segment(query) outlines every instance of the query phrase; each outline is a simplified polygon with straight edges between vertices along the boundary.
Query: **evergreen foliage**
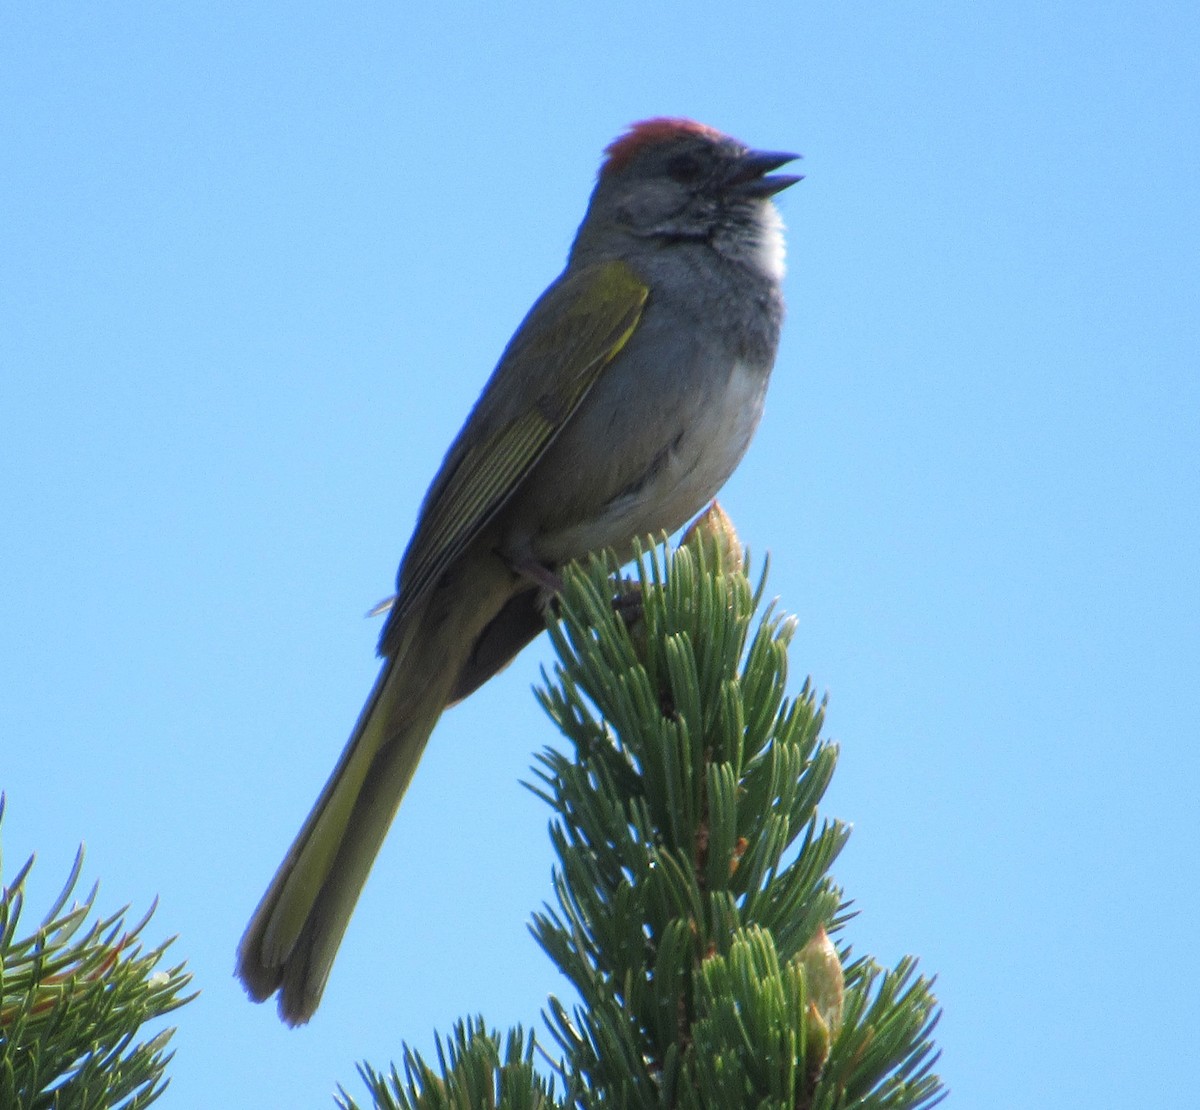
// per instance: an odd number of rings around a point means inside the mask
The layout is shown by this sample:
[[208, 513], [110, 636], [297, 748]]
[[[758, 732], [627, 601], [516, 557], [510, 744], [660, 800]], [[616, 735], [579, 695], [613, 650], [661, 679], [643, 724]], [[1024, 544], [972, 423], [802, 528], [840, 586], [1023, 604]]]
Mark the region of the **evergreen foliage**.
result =
[[[765, 575], [753, 589], [728, 518], [715, 506], [674, 553], [650, 549], [637, 561], [637, 577], [613, 600], [615, 560], [603, 557], [565, 571], [559, 621], [550, 632], [559, 661], [538, 696], [571, 747], [569, 753], [548, 748], [539, 758], [534, 789], [553, 809], [554, 903], [533, 916], [533, 934], [579, 994], [571, 1008], [552, 996], [545, 1017], [560, 1056], [550, 1061], [555, 1086], [533, 1070], [534, 1038], [518, 1028], [503, 1038], [478, 1019], [460, 1024], [448, 1045], [438, 1042], [436, 1067], [406, 1049], [403, 1074], [360, 1069], [380, 1110], [630, 1108], [885, 1110], [931, 1107], [943, 1097], [931, 1035], [938, 1014], [930, 985], [908, 957], [890, 971], [833, 944], [851, 914], [828, 870], [848, 837], [847, 826], [817, 814], [836, 762], [837, 748], [820, 737], [823, 712], [807, 682], [794, 698], [787, 695], [787, 650], [795, 622], [761, 606]], [[358, 1108], [343, 1090], [339, 1106]]]
[[82, 870], [83, 852], [80, 848], [65, 886], [32, 934], [18, 938], [17, 931], [24, 906], [24, 888], [33, 864], [32, 856], [0, 894], [0, 1106], [5, 1110], [139, 1110], [153, 1102], [168, 1084], [163, 1072], [172, 1056], [166, 1049], [174, 1030], [168, 1027], [135, 1044], [140, 1027], [192, 1000], [182, 995], [191, 978], [182, 964], [156, 971], [171, 940], [145, 952], [138, 940], [153, 914], [153, 906], [137, 924], [126, 926], [126, 908], [106, 918], [93, 918], [97, 887], [80, 904], [68, 905]]
[[[488, 1031], [481, 1018], [458, 1023], [448, 1044], [438, 1038], [436, 1069], [410, 1048], [405, 1050], [403, 1076], [394, 1065], [386, 1075], [364, 1064], [358, 1069], [371, 1094], [375, 1106], [385, 1110], [483, 1110], [490, 1107], [506, 1110], [557, 1110], [560, 1104], [553, 1098], [552, 1083], [538, 1075], [533, 1066], [534, 1039], [518, 1028], [502, 1039], [498, 1032]], [[344, 1110], [360, 1110], [359, 1105], [343, 1088], [335, 1102]]]

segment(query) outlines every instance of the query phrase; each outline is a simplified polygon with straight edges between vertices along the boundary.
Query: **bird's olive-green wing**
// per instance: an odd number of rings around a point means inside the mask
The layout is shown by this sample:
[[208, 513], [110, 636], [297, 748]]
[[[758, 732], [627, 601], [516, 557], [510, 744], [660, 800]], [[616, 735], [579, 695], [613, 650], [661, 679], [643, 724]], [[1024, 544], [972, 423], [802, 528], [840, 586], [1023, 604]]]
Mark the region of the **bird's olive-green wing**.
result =
[[[628, 265], [615, 261], [594, 266], [551, 289], [514, 337], [475, 412], [459, 436], [431, 490], [401, 567], [398, 596], [390, 619], [395, 622], [410, 610], [510, 497], [577, 408], [604, 369], [621, 350], [637, 326], [649, 290]], [[487, 418], [501, 406], [500, 398], [487, 396], [498, 388], [522, 394], [514, 407], [506, 397], [502, 402], [509, 415], [501, 421]], [[482, 432], [480, 442], [463, 447]]]

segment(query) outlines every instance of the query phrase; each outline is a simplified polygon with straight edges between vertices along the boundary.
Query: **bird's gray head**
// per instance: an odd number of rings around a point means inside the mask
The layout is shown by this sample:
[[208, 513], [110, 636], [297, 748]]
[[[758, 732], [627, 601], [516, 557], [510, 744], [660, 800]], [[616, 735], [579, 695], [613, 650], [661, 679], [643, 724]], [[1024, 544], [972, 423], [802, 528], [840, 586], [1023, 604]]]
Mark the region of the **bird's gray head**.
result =
[[637, 240], [644, 246], [672, 246], [678, 244], [706, 244], [731, 259], [743, 262], [777, 279], [782, 275], [783, 248], [780, 219], [770, 198], [801, 178], [770, 173], [799, 156], [792, 153], [756, 150], [708, 126], [686, 119], [656, 118], [634, 124], [608, 147], [586, 217], [577, 237], [574, 252], [597, 254]]

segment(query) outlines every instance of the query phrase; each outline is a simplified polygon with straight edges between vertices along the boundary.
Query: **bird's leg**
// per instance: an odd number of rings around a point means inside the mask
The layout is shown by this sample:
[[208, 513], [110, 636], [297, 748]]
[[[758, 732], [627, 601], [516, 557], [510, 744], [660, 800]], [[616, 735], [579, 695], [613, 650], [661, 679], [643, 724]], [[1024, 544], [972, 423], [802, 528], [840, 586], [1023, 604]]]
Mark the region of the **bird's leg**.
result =
[[[512, 571], [539, 587], [538, 607], [541, 611], [557, 615], [557, 599], [564, 587], [564, 582], [558, 572], [531, 558], [527, 558], [510, 563]], [[613, 608], [628, 628], [638, 624], [643, 617], [643, 601], [640, 585], [635, 579], [617, 576], [614, 580], [616, 591], [612, 602]]]
[[510, 563], [510, 567], [513, 572], [539, 588], [537, 606], [540, 610], [545, 611], [552, 608], [557, 597], [564, 589], [563, 579], [556, 571], [531, 558], [524, 558]]

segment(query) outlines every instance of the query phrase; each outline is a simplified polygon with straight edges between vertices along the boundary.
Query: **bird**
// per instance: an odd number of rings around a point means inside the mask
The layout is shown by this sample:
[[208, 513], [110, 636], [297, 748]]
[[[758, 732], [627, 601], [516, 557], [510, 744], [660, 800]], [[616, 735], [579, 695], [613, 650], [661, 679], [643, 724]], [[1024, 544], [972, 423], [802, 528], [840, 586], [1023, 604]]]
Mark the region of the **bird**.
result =
[[611, 550], [627, 562], [637, 538], [676, 531], [711, 500], [740, 461], [760, 420], [783, 320], [784, 236], [774, 196], [802, 178], [775, 172], [800, 156], [751, 147], [708, 125], [684, 118], [656, 117], [633, 124], [606, 147], [590, 199], [561, 274], [536, 301], [512, 337], [430, 485], [401, 563], [378, 647], [382, 667], [338, 762], [249, 922], [237, 950], [236, 975], [255, 1002], [277, 995], [281, 1020], [293, 1027], [311, 1020], [369, 871], [440, 715], [500, 671], [547, 625], [562, 566], [596, 551]]

